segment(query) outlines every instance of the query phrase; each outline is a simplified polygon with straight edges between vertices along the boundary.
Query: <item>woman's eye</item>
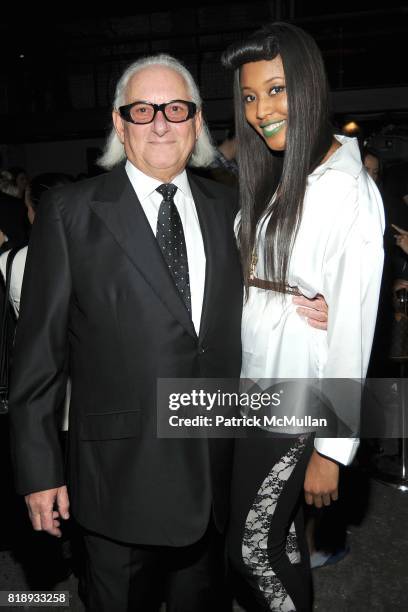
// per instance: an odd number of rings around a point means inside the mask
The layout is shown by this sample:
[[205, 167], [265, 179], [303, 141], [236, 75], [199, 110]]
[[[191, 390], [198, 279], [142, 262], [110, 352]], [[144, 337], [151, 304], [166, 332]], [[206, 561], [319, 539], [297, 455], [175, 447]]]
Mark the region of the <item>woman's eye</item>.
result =
[[285, 86], [273, 86], [270, 91], [270, 95], [276, 95], [284, 91], [285, 90]]
[[255, 96], [251, 94], [244, 96], [244, 98], [243, 99], [245, 104], [247, 104], [255, 100]]

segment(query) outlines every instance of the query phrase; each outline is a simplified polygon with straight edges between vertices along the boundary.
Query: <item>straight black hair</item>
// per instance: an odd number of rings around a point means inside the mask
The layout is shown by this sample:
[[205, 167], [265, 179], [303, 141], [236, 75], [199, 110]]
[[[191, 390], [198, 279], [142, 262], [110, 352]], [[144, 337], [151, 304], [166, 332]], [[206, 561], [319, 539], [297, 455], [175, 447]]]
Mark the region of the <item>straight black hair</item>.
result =
[[[290, 257], [302, 214], [307, 177], [326, 155], [332, 143], [333, 131], [329, 121], [328, 84], [321, 54], [314, 40], [303, 30], [289, 23], [275, 22], [257, 31], [244, 41], [231, 45], [223, 55], [222, 60], [224, 66], [235, 71], [234, 84], [235, 122], [238, 141], [238, 161], [240, 181], [240, 195], [241, 217], [238, 234], [245, 284], [247, 289], [255, 245], [257, 224], [261, 217], [267, 215], [264, 253], [267, 278], [277, 283], [280, 291], [285, 292]], [[240, 86], [240, 70], [243, 64], [264, 60], [271, 60], [280, 55], [284, 69], [288, 104], [288, 112], [285, 150], [282, 154], [271, 151], [246, 120], [243, 98]]]

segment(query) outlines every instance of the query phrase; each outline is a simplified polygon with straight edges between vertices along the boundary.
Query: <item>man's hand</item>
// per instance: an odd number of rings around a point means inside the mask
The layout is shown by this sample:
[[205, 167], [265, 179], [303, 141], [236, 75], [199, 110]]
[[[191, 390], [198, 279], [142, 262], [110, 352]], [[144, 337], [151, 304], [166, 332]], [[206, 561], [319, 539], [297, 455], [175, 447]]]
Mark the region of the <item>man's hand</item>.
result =
[[25, 496], [25, 500], [28, 510], [30, 519], [35, 531], [45, 531], [57, 537], [61, 537], [60, 523], [59, 519], [69, 519], [69, 500], [66, 486], [37, 492]]
[[311, 458], [307, 467], [304, 484], [305, 498], [307, 505], [314, 505], [318, 508], [330, 505], [331, 501], [337, 501], [338, 495], [339, 467], [337, 463], [321, 455], [314, 449]]
[[305, 317], [309, 325], [315, 328], [323, 330], [327, 330], [328, 314], [328, 306], [323, 296], [319, 295], [313, 299], [309, 299], [303, 296], [297, 296], [293, 297], [293, 303], [299, 307], [296, 310], [299, 315]]
[[394, 224], [392, 224], [392, 226], [398, 233], [394, 235], [394, 236], [396, 240], [396, 244], [407, 254], [408, 254], [408, 231], [405, 230], [399, 227]]

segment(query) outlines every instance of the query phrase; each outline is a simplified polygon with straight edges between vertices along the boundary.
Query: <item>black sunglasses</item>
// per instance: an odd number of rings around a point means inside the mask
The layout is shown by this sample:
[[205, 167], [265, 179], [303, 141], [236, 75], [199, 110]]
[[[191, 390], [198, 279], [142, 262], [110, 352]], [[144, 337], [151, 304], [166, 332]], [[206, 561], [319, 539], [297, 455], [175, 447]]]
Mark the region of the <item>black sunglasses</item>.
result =
[[126, 121], [136, 124], [147, 124], [152, 122], [159, 111], [162, 112], [167, 121], [177, 123], [186, 121], [196, 115], [197, 107], [194, 102], [181, 100], [173, 100], [169, 102], [160, 104], [155, 104], [143, 101], [137, 101], [127, 105], [121, 106], [118, 109], [121, 117]]

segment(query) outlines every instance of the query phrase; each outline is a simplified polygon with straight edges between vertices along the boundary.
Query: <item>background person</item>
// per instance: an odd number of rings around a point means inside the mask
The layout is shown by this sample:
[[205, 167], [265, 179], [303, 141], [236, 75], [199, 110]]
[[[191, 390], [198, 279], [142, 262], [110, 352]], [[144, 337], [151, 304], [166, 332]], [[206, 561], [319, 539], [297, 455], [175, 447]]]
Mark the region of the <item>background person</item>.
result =
[[[66, 175], [59, 173], [44, 173], [34, 177], [31, 181], [25, 188], [24, 198], [27, 217], [31, 226], [34, 222], [36, 211], [43, 193], [49, 189], [54, 187], [61, 186], [70, 182], [70, 180]], [[20, 306], [21, 292], [28, 247], [27, 244], [16, 253], [13, 263], [11, 275], [10, 292], [10, 298], [16, 315], [18, 318]], [[0, 268], [4, 278], [6, 273], [6, 268], [9, 251], [4, 251], [0, 257]]]
[[23, 200], [19, 197], [17, 188], [14, 184], [12, 175], [7, 171], [0, 171], [0, 253], [15, 247], [26, 244], [28, 237], [28, 224]]
[[29, 178], [24, 168], [16, 166], [7, 168], [7, 172], [11, 174], [12, 180], [12, 184], [15, 192], [12, 194], [21, 199], [25, 198], [24, 197], [25, 191], [29, 183]]
[[370, 176], [377, 185], [381, 183], [383, 173], [381, 160], [379, 156], [375, 150], [368, 148], [364, 148], [362, 154], [362, 160], [363, 164], [367, 171]]
[[[3, 417], [1, 423], [2, 447], [1, 445], [2, 463], [2, 523], [8, 545], [13, 552], [14, 556], [24, 564], [24, 570], [33, 589], [46, 583], [50, 586], [63, 579], [71, 573], [70, 553], [70, 542], [52, 542], [40, 537], [27, 527], [27, 514], [19, 499], [16, 499], [12, 474], [12, 467], [10, 453], [8, 420]], [[50, 188], [70, 182], [66, 175], [55, 173], [44, 173], [35, 177], [25, 189], [24, 196], [27, 216], [30, 224], [34, 222], [36, 211], [42, 194]], [[12, 266], [10, 288], [10, 300], [17, 319], [19, 314], [21, 293], [28, 245], [17, 251]], [[68, 405], [69, 399], [67, 396], [64, 403], [65, 411], [61, 407], [59, 421], [62, 425], [63, 430], [67, 430], [68, 418]], [[0, 255], [0, 269], [5, 281], [7, 262], [11, 246], [6, 243], [9, 248]], [[44, 555], [48, 562], [39, 566], [38, 559]], [[61, 441], [64, 445], [65, 439], [63, 435]]]

